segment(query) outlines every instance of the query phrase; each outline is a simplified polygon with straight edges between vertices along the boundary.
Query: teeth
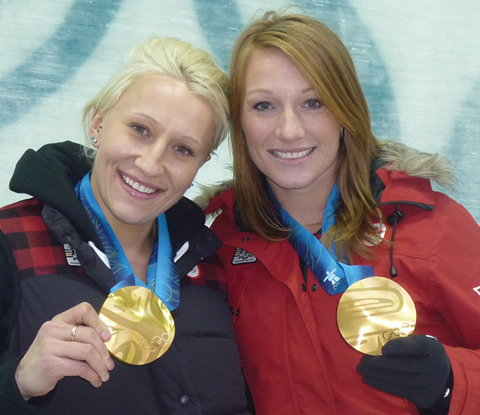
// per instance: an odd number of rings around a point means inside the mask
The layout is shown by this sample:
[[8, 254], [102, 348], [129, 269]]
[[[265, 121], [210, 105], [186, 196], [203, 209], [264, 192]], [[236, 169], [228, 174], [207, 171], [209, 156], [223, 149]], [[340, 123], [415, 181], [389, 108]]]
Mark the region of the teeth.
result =
[[300, 152], [288, 152], [272, 151], [272, 154], [276, 157], [282, 159], [295, 159], [299, 158], [304, 157], [309, 154], [313, 151], [313, 148]]
[[156, 190], [142, 185], [134, 181], [130, 178], [122, 174], [122, 175], [124, 182], [132, 187], [136, 190], [142, 193], [149, 194], [156, 192]]

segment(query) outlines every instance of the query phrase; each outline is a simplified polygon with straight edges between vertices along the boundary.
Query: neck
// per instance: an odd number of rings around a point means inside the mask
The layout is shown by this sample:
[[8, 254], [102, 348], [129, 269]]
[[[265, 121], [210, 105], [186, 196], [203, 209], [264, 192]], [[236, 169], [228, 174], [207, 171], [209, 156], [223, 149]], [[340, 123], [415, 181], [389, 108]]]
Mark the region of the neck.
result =
[[270, 182], [270, 184], [279, 202], [283, 208], [287, 212], [301, 225], [311, 233], [317, 233], [321, 228], [326, 204], [331, 191], [334, 185], [334, 181], [330, 183], [323, 183], [313, 191], [306, 189], [297, 190], [283, 189]]
[[130, 229], [122, 230], [124, 229], [114, 230], [114, 231], [118, 239], [124, 250], [131, 250], [132, 248], [136, 248], [139, 250], [146, 246], [150, 247], [149, 252], [153, 246], [154, 240], [154, 228], [153, 224], [141, 229]]
[[147, 270], [154, 242], [155, 234], [154, 223], [141, 226], [135, 226], [118, 223], [114, 224], [110, 223], [110, 224], [136, 276], [144, 282], [146, 283], [147, 277]]

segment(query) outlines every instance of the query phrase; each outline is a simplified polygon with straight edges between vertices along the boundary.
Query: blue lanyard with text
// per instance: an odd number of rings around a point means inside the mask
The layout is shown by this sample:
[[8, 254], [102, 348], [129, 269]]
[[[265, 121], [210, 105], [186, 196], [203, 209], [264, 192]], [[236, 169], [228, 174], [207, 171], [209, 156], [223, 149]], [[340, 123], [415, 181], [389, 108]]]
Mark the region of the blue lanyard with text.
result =
[[136, 277], [122, 247], [97, 202], [92, 190], [90, 182], [90, 172], [75, 187], [76, 192], [93, 223], [107, 255], [116, 283], [111, 292], [127, 286], [140, 286], [147, 287], [157, 295], [170, 311], [178, 307], [180, 299], [179, 282], [178, 272], [172, 261], [172, 251], [166, 218], [164, 213], [157, 218], [158, 232], [158, 238], [153, 247], [147, 271], [147, 284]]
[[[361, 266], [349, 265], [339, 262], [336, 256], [335, 243], [331, 243], [330, 252], [313, 234], [308, 231], [301, 225], [289, 214], [283, 209], [269, 185], [270, 195], [278, 210], [281, 216], [282, 223], [290, 229], [289, 241], [294, 248], [310, 269], [326, 292], [330, 295], [332, 295], [344, 292], [348, 287], [361, 279], [374, 276], [374, 269], [370, 266]], [[337, 184], [335, 184], [328, 198], [324, 214], [322, 225], [322, 233], [326, 233], [335, 222], [335, 211], [340, 199], [340, 194], [338, 190]]]

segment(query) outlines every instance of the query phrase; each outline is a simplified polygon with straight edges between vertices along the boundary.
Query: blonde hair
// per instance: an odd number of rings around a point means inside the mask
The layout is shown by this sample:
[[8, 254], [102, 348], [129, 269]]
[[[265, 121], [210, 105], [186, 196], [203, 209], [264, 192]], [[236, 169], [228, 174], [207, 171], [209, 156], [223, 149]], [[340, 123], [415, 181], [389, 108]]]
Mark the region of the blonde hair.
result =
[[334, 240], [339, 258], [343, 260], [352, 260], [354, 254], [368, 255], [363, 240], [373, 243], [377, 231], [367, 216], [373, 212], [376, 216], [380, 214], [369, 187], [370, 161], [377, 152], [379, 142], [372, 132], [368, 106], [359, 82], [351, 56], [339, 38], [324, 24], [307, 16], [296, 14], [281, 16], [277, 12], [270, 11], [247, 27], [236, 42], [230, 64], [232, 129], [232, 143], [234, 163], [234, 189], [242, 219], [248, 228], [264, 239], [271, 241], [288, 237], [288, 230], [280, 223], [274, 207], [265, 190], [266, 179], [253, 163], [249, 155], [241, 123], [241, 114], [244, 97], [245, 69], [248, 58], [257, 50], [275, 48], [283, 52], [312, 86], [326, 107], [344, 128], [344, 139], [340, 142], [338, 178], [341, 202], [336, 211], [336, 223], [321, 239], [328, 248]]
[[229, 83], [227, 75], [217, 67], [215, 60], [211, 55], [200, 49], [195, 49], [191, 44], [175, 38], [168, 38], [152, 37], [132, 48], [127, 56], [127, 63], [84, 107], [82, 120], [88, 142], [90, 124], [97, 110], [104, 116], [113, 107], [124, 92], [140, 77], [151, 75], [165, 75], [184, 82], [191, 92], [204, 98], [211, 106], [215, 115], [215, 132], [213, 149], [214, 151], [227, 135], [229, 128], [229, 110], [228, 93]]

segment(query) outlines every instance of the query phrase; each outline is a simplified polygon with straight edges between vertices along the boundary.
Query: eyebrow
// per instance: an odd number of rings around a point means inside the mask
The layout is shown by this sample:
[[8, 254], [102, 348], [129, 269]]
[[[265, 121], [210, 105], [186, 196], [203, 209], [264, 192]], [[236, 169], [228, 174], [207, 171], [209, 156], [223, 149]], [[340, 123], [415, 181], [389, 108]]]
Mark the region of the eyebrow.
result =
[[[268, 89], [258, 88], [247, 92], [245, 95], [245, 97], [246, 97], [255, 93], [259, 93], [274, 94], [274, 92], [273, 91]], [[300, 91], [301, 94], [307, 93], [312, 91], [316, 93], [316, 92], [313, 87], [309, 87]]]
[[133, 114], [141, 116], [149, 119], [155, 123], [156, 124], [158, 124], [157, 120], [154, 118], [142, 112], [134, 112]]
[[[154, 118], [147, 114], [140, 112], [134, 112], [135, 115], [138, 115], [147, 118], [153, 122], [157, 125], [159, 125], [158, 121]], [[200, 147], [202, 147], [199, 140], [187, 135], [182, 135], [181, 138], [190, 140], [195, 143]]]

